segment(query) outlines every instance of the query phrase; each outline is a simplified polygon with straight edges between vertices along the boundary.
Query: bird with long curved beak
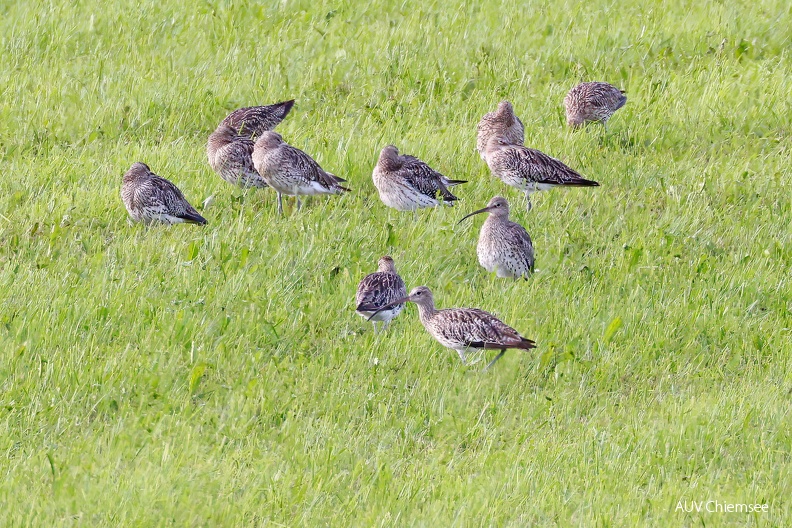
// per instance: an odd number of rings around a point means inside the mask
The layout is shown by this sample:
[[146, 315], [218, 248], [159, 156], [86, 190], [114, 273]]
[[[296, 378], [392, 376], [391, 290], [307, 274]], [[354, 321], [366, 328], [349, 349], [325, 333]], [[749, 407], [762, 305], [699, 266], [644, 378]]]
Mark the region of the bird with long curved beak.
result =
[[477, 254], [479, 263], [490, 273], [495, 272], [499, 278], [510, 278], [517, 279], [521, 277], [526, 279], [534, 272], [534, 250], [530, 236], [523, 226], [509, 220], [509, 205], [507, 200], [500, 196], [494, 196], [486, 207], [473, 212], [462, 218], [457, 225], [469, 217], [483, 213], [489, 213], [489, 217], [485, 221], [481, 229], [477, 246]]
[[491, 136], [487, 144], [485, 160], [490, 168], [492, 175], [498, 178], [506, 184], [524, 192], [527, 202], [527, 211], [532, 209], [530, 197], [532, 193], [558, 187], [595, 187], [600, 186], [598, 182], [586, 179], [559, 160], [551, 157], [541, 151], [520, 145], [512, 144], [508, 138], [501, 135]]
[[405, 297], [382, 307], [369, 317], [370, 320], [379, 312], [406, 302], [415, 303], [418, 307], [420, 321], [428, 332], [443, 346], [456, 350], [463, 364], [467, 365], [466, 358], [467, 352], [489, 349], [501, 350], [499, 354], [486, 366], [485, 371], [492, 367], [505, 353], [506, 349], [520, 349], [529, 350], [537, 347], [535, 342], [526, 338], [491, 314], [482, 310], [469, 308], [435, 309], [432, 292], [424, 285], [415, 288]]

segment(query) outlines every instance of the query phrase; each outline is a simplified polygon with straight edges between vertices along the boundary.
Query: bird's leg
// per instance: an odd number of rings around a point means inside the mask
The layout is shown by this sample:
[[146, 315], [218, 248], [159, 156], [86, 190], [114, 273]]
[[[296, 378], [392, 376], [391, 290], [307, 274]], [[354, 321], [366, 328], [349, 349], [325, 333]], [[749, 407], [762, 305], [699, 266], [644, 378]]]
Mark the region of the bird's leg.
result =
[[526, 209], [529, 213], [530, 212], [532, 208], [532, 204], [530, 195], [531, 195], [530, 191], [525, 191], [526, 205]]
[[301, 208], [302, 204], [301, 200], [298, 195], [297, 200], [297, 210], [299, 211]]
[[500, 353], [487, 365], [483, 371], [484, 372], [488, 371], [505, 353], [507, 349], [502, 349]]
[[467, 366], [466, 355], [464, 350], [462, 349], [457, 349], [458, 354], [464, 366]]
[[372, 323], [374, 330], [374, 334], [376, 334], [378, 333], [376, 321], [372, 321]]
[[282, 196], [281, 192], [279, 191], [275, 191], [277, 192], [278, 212], [281, 215], [283, 215]]
[[390, 320], [387, 320], [383, 322], [382, 332], [387, 331], [388, 327], [389, 329]]

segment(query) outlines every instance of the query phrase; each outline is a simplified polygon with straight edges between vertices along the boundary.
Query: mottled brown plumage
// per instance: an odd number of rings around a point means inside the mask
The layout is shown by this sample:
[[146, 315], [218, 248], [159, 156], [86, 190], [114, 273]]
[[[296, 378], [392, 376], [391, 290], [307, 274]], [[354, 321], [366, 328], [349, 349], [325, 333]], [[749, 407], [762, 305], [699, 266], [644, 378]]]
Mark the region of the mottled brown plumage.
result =
[[527, 279], [534, 271], [534, 251], [531, 238], [523, 226], [509, 220], [509, 203], [504, 197], [496, 196], [490, 200], [487, 207], [473, 212], [462, 218], [460, 222], [471, 216], [482, 213], [490, 213], [481, 229], [477, 247], [478, 262], [490, 273], [495, 272], [498, 277], [516, 279], [522, 277]]
[[569, 91], [564, 100], [567, 122], [570, 127], [576, 128], [582, 126], [586, 121], [601, 122], [607, 130], [607, 121], [614, 113], [626, 103], [627, 98], [623, 91], [605, 82], [584, 82], [576, 86]]
[[356, 312], [363, 317], [371, 320], [376, 334], [377, 330], [376, 322], [383, 322], [383, 330], [387, 328], [390, 323], [403, 309], [404, 303], [394, 305], [389, 308], [378, 311], [387, 305], [406, 296], [407, 292], [405, 284], [397, 272], [392, 257], [384, 256], [378, 261], [378, 271], [368, 275], [359, 283], [356, 295]]
[[154, 174], [146, 164], [137, 161], [123, 176], [121, 191], [121, 198], [129, 214], [134, 221], [146, 223], [160, 222], [168, 224], [179, 223], [189, 223], [206, 224], [207, 222], [187, 201], [179, 189], [171, 182]]
[[395, 301], [392, 305], [407, 302], [412, 302], [418, 305], [420, 320], [428, 332], [445, 347], [456, 350], [462, 362], [466, 364], [466, 352], [487, 349], [501, 350], [500, 354], [487, 365], [485, 371], [504, 355], [507, 349], [521, 349], [528, 350], [536, 347], [535, 342], [521, 336], [518, 332], [501, 321], [490, 313], [478, 309], [462, 308], [435, 310], [432, 292], [425, 286], [419, 286], [411, 291], [407, 297]]
[[441, 204], [452, 205], [458, 198], [451, 193], [447, 188], [467, 182], [460, 180], [451, 180], [433, 169], [424, 162], [413, 156], [400, 154], [398, 149], [391, 144], [382, 149], [378, 162], [372, 174], [372, 179], [382, 201], [386, 205], [401, 211], [416, 210], [420, 208], [435, 207]]
[[524, 145], [524, 126], [514, 112], [512, 105], [508, 100], [500, 102], [496, 111], [485, 114], [480, 121], [477, 128], [477, 149], [482, 159], [486, 161], [486, 151], [487, 145], [490, 139], [495, 136], [502, 136], [509, 144], [520, 145]]
[[[293, 196], [325, 194], [341, 194], [350, 190], [340, 185], [344, 180], [324, 170], [316, 161], [303, 151], [284, 142], [281, 135], [275, 132], [268, 131], [262, 133], [255, 143], [252, 158], [255, 167], [259, 174], [263, 177], [267, 184], [275, 189], [278, 195], [278, 210], [282, 215], [282, 194]], [[299, 208], [301, 204], [299, 197], [297, 203]]]
[[222, 124], [210, 135], [207, 145], [207, 154], [210, 165], [225, 181], [243, 187], [267, 187], [266, 182], [256, 170], [253, 164], [252, 155], [254, 148], [254, 142], [250, 137], [240, 135], [230, 126]]
[[291, 100], [270, 105], [246, 107], [238, 109], [230, 113], [221, 123], [221, 125], [226, 125], [232, 128], [241, 135], [251, 137], [255, 137], [266, 131], [273, 130], [287, 115], [293, 106], [295, 101]]
[[271, 105], [240, 108], [230, 113], [209, 137], [207, 144], [207, 154], [210, 166], [227, 182], [243, 187], [267, 187], [265, 180], [257, 173], [252, 161], [254, 146], [252, 138], [260, 136], [263, 132], [272, 130], [285, 118], [294, 104], [294, 99]]
[[493, 136], [487, 146], [487, 162], [493, 175], [502, 180], [506, 184], [523, 191], [526, 197], [528, 210], [531, 209], [530, 193], [545, 190], [559, 186], [572, 187], [590, 187], [599, 185], [596, 181], [588, 180], [560, 161], [545, 154], [538, 150], [518, 145], [509, 144], [507, 139], [500, 136]]

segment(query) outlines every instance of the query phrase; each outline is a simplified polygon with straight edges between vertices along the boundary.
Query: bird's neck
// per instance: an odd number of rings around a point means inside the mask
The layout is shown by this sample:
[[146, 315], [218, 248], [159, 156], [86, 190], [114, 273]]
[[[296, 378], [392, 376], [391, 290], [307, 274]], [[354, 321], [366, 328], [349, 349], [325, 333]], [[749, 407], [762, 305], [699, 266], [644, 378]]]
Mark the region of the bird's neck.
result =
[[419, 312], [419, 317], [423, 325], [427, 325], [430, 320], [436, 315], [437, 311], [432, 303], [426, 304], [421, 303], [417, 305]]

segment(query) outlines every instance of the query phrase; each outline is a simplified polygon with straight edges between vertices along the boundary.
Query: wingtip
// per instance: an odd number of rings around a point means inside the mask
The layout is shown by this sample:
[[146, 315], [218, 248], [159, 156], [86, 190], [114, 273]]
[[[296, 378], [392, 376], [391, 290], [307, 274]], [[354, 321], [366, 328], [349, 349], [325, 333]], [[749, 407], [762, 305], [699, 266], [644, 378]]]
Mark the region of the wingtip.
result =
[[280, 104], [283, 110], [283, 117], [285, 117], [290, 111], [294, 105], [296, 100], [292, 99], [290, 100], [284, 101]]
[[524, 338], [522, 344], [524, 349], [527, 350], [534, 349], [537, 347], [535, 341], [528, 339]]
[[194, 213], [188, 213], [183, 214], [180, 218], [181, 218], [187, 222], [200, 225], [207, 225], [208, 221], [202, 216], [196, 212]]
[[469, 182], [466, 180], [448, 180], [447, 186], [452, 186], [464, 184]]

